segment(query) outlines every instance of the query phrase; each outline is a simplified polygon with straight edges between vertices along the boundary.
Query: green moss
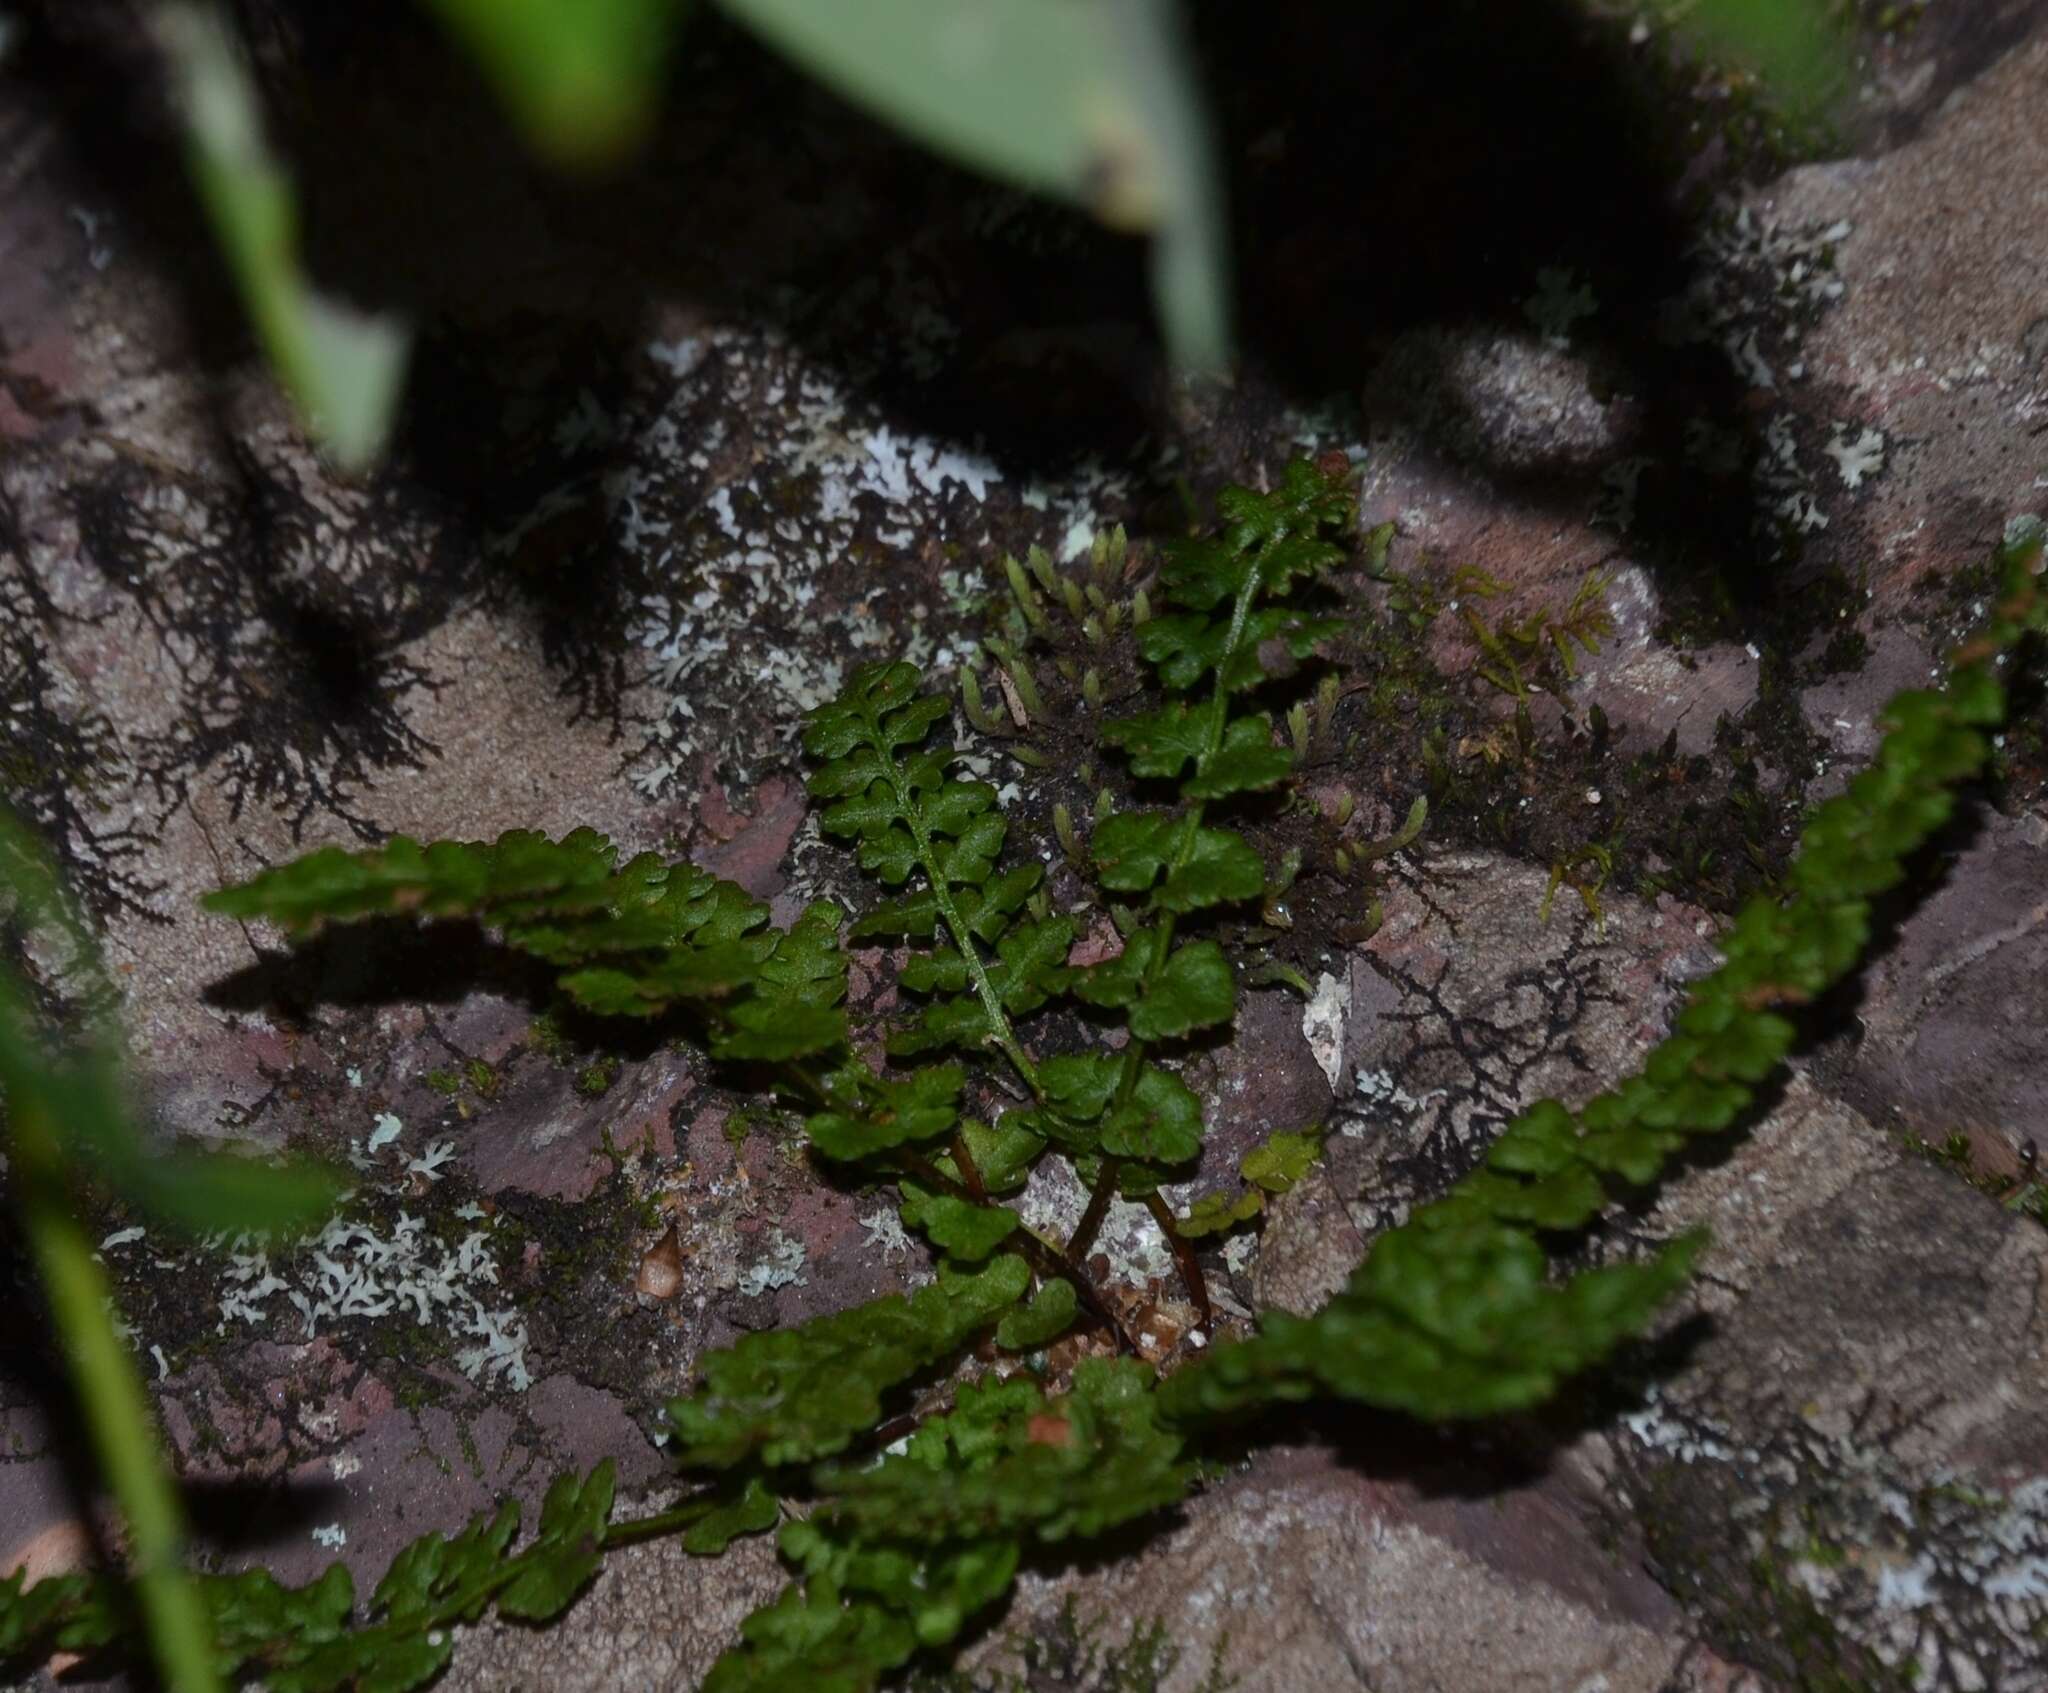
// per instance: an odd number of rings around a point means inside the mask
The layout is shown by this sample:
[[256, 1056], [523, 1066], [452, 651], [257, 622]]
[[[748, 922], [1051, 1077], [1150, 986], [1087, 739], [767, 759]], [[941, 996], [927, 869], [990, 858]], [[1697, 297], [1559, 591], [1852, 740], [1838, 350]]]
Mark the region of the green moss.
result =
[[1837, 633], [1828, 643], [1821, 656], [1819, 667], [1823, 673], [1830, 676], [1861, 671], [1867, 663], [1870, 649], [1867, 638], [1858, 630], [1850, 628]]
[[1986, 1170], [1979, 1164], [1974, 1147], [1968, 1135], [1957, 1131], [1936, 1144], [1910, 1132], [1902, 1137], [1907, 1152], [1944, 1168], [2003, 1206], [2048, 1227], [2048, 1183], [2035, 1176], [2036, 1160], [2031, 1156], [2024, 1157], [2022, 1174]]
[[[1160, 1693], [1182, 1661], [1184, 1650], [1170, 1639], [1163, 1619], [1136, 1619], [1121, 1643], [1105, 1644], [1102, 1619], [1082, 1616], [1070, 1595], [1050, 1624], [1040, 1632], [1014, 1631], [1007, 1635], [996, 1667], [976, 1672], [957, 1670], [914, 1674], [909, 1685], [918, 1693], [1035, 1693], [1055, 1689], [1073, 1693]], [[1229, 1643], [1227, 1634], [1213, 1644], [1206, 1670], [1194, 1693], [1229, 1693], [1240, 1681], [1223, 1668]]]
[[607, 1093], [615, 1083], [621, 1068], [619, 1059], [606, 1055], [586, 1066], [578, 1072], [576, 1079], [577, 1090], [586, 1097], [597, 1098]]
[[573, 1061], [576, 1049], [575, 1043], [564, 1030], [557, 1016], [551, 1012], [545, 1012], [534, 1019], [527, 1032], [526, 1043], [531, 1050], [556, 1063], [566, 1064]]
[[460, 1093], [462, 1084], [461, 1079], [454, 1071], [446, 1069], [437, 1069], [427, 1073], [424, 1079], [426, 1086], [452, 1100]]

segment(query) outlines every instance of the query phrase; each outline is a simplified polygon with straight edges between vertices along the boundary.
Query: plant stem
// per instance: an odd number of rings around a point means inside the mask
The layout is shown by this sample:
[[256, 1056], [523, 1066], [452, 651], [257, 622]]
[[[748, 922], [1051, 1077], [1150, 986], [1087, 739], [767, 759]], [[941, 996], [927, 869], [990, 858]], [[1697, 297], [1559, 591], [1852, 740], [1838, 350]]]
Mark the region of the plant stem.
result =
[[1119, 1167], [1117, 1159], [1105, 1156], [1086, 1207], [1066, 1247], [1067, 1255], [1077, 1262], [1083, 1261], [1101, 1226], [1115, 1192]]
[[886, 774], [901, 817], [912, 836], [920, 864], [932, 889], [937, 907], [961, 955], [991, 1025], [988, 1040], [1000, 1047], [1037, 1100], [1045, 1098], [1035, 1065], [1022, 1047], [986, 969], [976, 938], [959, 911], [938, 860], [937, 851], [917, 809], [914, 794], [906, 787], [877, 715], [870, 706], [868, 715], [876, 747], [882, 751]]
[[951, 1138], [950, 1152], [963, 1183], [972, 1198], [978, 1203], [985, 1203], [988, 1197], [985, 1184], [972, 1155], [963, 1132], [956, 1129]]
[[71, 1213], [53, 1128], [38, 1102], [17, 1096], [10, 1104], [24, 1224], [95, 1454], [126, 1520], [135, 1584], [152, 1648], [167, 1686], [177, 1693], [220, 1693], [211, 1624], [203, 1601], [181, 1565], [184, 1523], [178, 1495], [161, 1465], [146, 1392], [110, 1317], [111, 1293], [88, 1237]]
[[[1025, 1225], [1018, 1230], [1019, 1249], [1041, 1277], [1053, 1276], [1071, 1283], [1083, 1307], [1112, 1333], [1121, 1352], [1135, 1355], [1138, 1347], [1082, 1269], [1063, 1249]], [[920, 1154], [906, 1148], [896, 1148], [894, 1154], [906, 1174], [919, 1183], [972, 1204], [976, 1202], [968, 1190]]]
[[1148, 1210], [1164, 1234], [1175, 1259], [1177, 1269], [1196, 1306], [1198, 1317], [1197, 1331], [1206, 1337], [1213, 1325], [1213, 1312], [1203, 1272], [1192, 1244], [1179, 1232], [1172, 1210], [1156, 1190], [1146, 1195], [1145, 1202]]
[[[1203, 748], [1195, 760], [1196, 775], [1202, 775], [1222, 745], [1228, 720], [1227, 669], [1241, 644], [1248, 616], [1261, 586], [1261, 571], [1254, 561], [1234, 603], [1230, 627], [1217, 672]], [[1180, 1235], [1170, 1209], [1156, 1192], [1146, 1195], [1146, 1205], [1168, 1240], [1180, 1277], [1199, 1314], [1201, 1332], [1207, 1334], [1212, 1322], [1212, 1309], [1204, 1274], [1191, 1245]], [[1155, 938], [1139, 997], [1153, 993], [1164, 970], [1174, 935], [1175, 913], [1161, 910], [1152, 933]], [[1167, 882], [1190, 861], [1205, 811], [1205, 802], [1196, 799], [1188, 804], [1166, 873]], [[1128, 1044], [1112, 1110], [1120, 1110], [1129, 1104], [1142, 1070], [1147, 1043], [1134, 1038]], [[1075, 1236], [1081, 1251], [1099, 1226], [1110, 1195], [1100, 1182]], [[1105, 1174], [1113, 1182], [1113, 1165], [1106, 1165]]]

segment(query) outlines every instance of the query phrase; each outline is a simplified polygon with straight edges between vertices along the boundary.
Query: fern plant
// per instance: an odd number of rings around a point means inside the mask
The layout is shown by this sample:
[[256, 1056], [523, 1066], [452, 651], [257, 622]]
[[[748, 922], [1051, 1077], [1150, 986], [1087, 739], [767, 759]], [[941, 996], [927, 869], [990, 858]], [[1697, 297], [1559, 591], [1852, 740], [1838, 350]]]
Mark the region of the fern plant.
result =
[[[1215, 1332], [1194, 1241], [1246, 1226], [1318, 1156], [1318, 1135], [1282, 1129], [1241, 1161], [1242, 1182], [1176, 1215], [1164, 1193], [1203, 1153], [1201, 1102], [1175, 1068], [1176, 1043], [1230, 1026], [1239, 984], [1214, 926], [1267, 895], [1278, 877], [1232, 820], [1292, 777], [1304, 735], [1282, 735], [1254, 698], [1274, 643], [1303, 658], [1340, 626], [1309, 603], [1313, 584], [1344, 561], [1350, 502], [1311, 465], [1295, 464], [1271, 492], [1226, 492], [1220, 535], [1171, 548], [1132, 634], [1157, 686], [1150, 708], [1108, 719], [1100, 734], [1156, 803], [1101, 811], [1084, 847], [1069, 817], [1062, 841], [1126, 913], [1117, 957], [1073, 963], [1074, 920], [1052, 908], [1039, 861], [1007, 859], [1009, 827], [992, 786], [954, 775], [947, 705], [907, 663], [865, 667], [807, 725], [820, 822], [886, 891], [858, 920], [821, 901], [783, 931], [739, 888], [649, 854], [625, 862], [595, 833], [317, 853], [210, 898], [218, 913], [274, 919], [295, 932], [371, 914], [472, 918], [553, 967], [566, 996], [601, 1016], [673, 1018], [800, 1111], [817, 1156], [895, 1189], [937, 1258], [933, 1284], [714, 1351], [665, 1413], [673, 1453], [702, 1486], [661, 1517], [612, 1523], [609, 1472], [557, 1484], [533, 1543], [513, 1551], [514, 1519], [502, 1514], [404, 1555], [355, 1627], [345, 1574], [292, 1592], [259, 1575], [203, 1581], [223, 1665], [291, 1689], [417, 1686], [445, 1661], [446, 1627], [487, 1607], [534, 1618], [564, 1606], [609, 1544], [662, 1531], [705, 1553], [776, 1525], [791, 1581], [711, 1672], [710, 1689], [870, 1689], [999, 1602], [1025, 1558], [1169, 1506], [1202, 1480], [1204, 1443], [1223, 1425], [1276, 1405], [1324, 1396], [1447, 1421], [1530, 1406], [1646, 1328], [1685, 1278], [1700, 1242], [1679, 1238], [1647, 1258], [1560, 1276], [1552, 1260], [1696, 1137], [1730, 1129], [1792, 1045], [1794, 1012], [1852, 969], [1867, 939], [1871, 901], [1948, 816], [2004, 707], [1997, 667], [2025, 632], [2045, 627], [2039, 527], [2016, 532], [2002, 554], [2007, 590], [1982, 635], [1956, 654], [1947, 686], [1894, 699], [1877, 762], [1813, 815], [1786, 890], [1749, 905], [1642, 1073], [1574, 1109], [1546, 1099], [1508, 1126], [1478, 1169], [1374, 1243], [1343, 1291], [1311, 1317], [1267, 1313], [1252, 1332]], [[1145, 1204], [1170, 1243], [1204, 1333], [1169, 1370], [1146, 1361], [1083, 1262], [1117, 1195]], [[0, 1589], [0, 1652], [116, 1644], [118, 1584], [71, 1577]], [[901, 980], [917, 1002], [871, 1063], [848, 1020], [844, 940], [909, 942]], [[1070, 1163], [1090, 1198], [1066, 1240], [1033, 1230], [1011, 1200], [1046, 1159]], [[911, 1386], [938, 1387], [938, 1410], [901, 1416]], [[990, 1345], [1039, 1367], [986, 1367]]]

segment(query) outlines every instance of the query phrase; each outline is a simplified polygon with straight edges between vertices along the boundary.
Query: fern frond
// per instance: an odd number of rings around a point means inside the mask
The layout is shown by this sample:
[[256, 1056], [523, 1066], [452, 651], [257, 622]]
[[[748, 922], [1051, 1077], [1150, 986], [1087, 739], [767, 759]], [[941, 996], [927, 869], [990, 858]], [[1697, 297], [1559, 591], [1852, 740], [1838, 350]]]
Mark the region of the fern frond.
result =
[[1379, 1237], [1343, 1292], [1314, 1317], [1268, 1316], [1254, 1340], [1218, 1347], [1163, 1388], [1169, 1415], [1192, 1420], [1264, 1402], [1327, 1393], [1434, 1418], [1488, 1415], [1534, 1404], [1646, 1325], [1686, 1279], [1701, 1242], [1682, 1237], [1645, 1262], [1610, 1266], [1553, 1283], [1539, 1235], [1583, 1229], [1615, 1198], [1654, 1180], [1687, 1139], [1728, 1129], [1790, 1052], [1797, 1030], [1776, 1008], [1808, 1004], [1853, 969], [1869, 936], [1871, 898], [1901, 881], [1905, 861], [1952, 815], [1955, 787], [1978, 774], [1989, 752], [1982, 729], [2001, 720], [2006, 704], [1994, 664], [2024, 633], [2048, 628], [2040, 571], [2042, 535], [2029, 529], [2004, 550], [2005, 593], [1985, 633], [1958, 651], [1945, 688], [1897, 695], [1882, 713], [1887, 730], [1873, 765], [1812, 815], [1789, 873], [1790, 896], [1755, 898], [1722, 940], [1723, 964], [1692, 987], [1674, 1028], [1634, 1077], [1573, 1112], [1555, 1100], [1538, 1101], [1499, 1137], [1482, 1166], [1401, 1227]]
[[679, 1461], [687, 1467], [727, 1468], [750, 1460], [769, 1466], [800, 1465], [835, 1453], [881, 1420], [883, 1395], [960, 1349], [973, 1336], [996, 1323], [1025, 1294], [1031, 1276], [1022, 1258], [1005, 1255], [974, 1274], [948, 1274], [910, 1297], [890, 1296], [792, 1328], [746, 1335], [735, 1346], [710, 1353], [700, 1362], [703, 1390], [671, 1401], [666, 1410]]
[[326, 923], [384, 916], [473, 919], [498, 933], [507, 945], [533, 955], [561, 970], [560, 985], [571, 998], [597, 1015], [658, 1016], [680, 1003], [730, 998], [752, 984], [777, 947], [767, 908], [735, 885], [690, 865], [644, 852], [620, 868], [614, 843], [598, 832], [581, 828], [555, 842], [530, 831], [508, 831], [494, 842], [418, 841], [401, 835], [374, 850], [352, 853], [330, 847], [205, 897], [204, 908], [232, 918], [268, 918], [297, 934]]

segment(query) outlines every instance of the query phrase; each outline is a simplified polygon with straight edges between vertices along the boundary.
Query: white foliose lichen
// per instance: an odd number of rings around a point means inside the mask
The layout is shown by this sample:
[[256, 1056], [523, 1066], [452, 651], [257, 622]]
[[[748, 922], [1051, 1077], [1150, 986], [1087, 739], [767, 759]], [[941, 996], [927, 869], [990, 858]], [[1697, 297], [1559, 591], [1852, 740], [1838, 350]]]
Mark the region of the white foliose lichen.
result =
[[740, 1273], [735, 1284], [740, 1294], [752, 1297], [789, 1285], [801, 1285], [807, 1254], [803, 1243], [790, 1237], [778, 1227], [771, 1227], [766, 1232], [766, 1250], [762, 1257]]
[[[920, 545], [952, 542], [977, 561], [990, 546], [988, 506], [1001, 489], [1005, 513], [1042, 512], [1038, 539], [1087, 549], [1109, 503], [1130, 497], [1130, 475], [1085, 462], [1044, 481], [1009, 487], [999, 466], [977, 442], [908, 430], [860, 392], [845, 371], [770, 327], [749, 324], [653, 342], [644, 350], [661, 398], [644, 419], [593, 419], [581, 395], [560, 426], [580, 436], [602, 428], [629, 438], [618, 467], [606, 474], [600, 491], [634, 583], [626, 636], [636, 655], [629, 674], [642, 741], [627, 762], [635, 787], [650, 797], [694, 779], [707, 752], [720, 757], [744, 781], [750, 761], [781, 749], [807, 709], [836, 695], [849, 663], [902, 654], [901, 628], [931, 618], [942, 626], [919, 629], [914, 653], [942, 665], [971, 616], [968, 580], [956, 575], [937, 608], [904, 605], [899, 572], [849, 576], [848, 562], [878, 564]], [[540, 501], [492, 546], [511, 554], [528, 535], [589, 495], [568, 487]], [[818, 638], [827, 586], [835, 602], [830, 641]]]
[[1744, 1437], [1651, 1387], [1641, 1409], [1622, 1418], [1622, 1426], [1644, 1454], [1683, 1467], [1709, 1466], [1728, 1475], [1737, 1490], [1728, 1519], [1745, 1525], [1750, 1557], [1778, 1569], [1815, 1603], [1832, 1628], [1901, 1672], [1915, 1689], [2036, 1685], [2014, 1674], [2038, 1668], [2038, 1636], [2048, 1617], [2048, 1476], [1999, 1487], [1982, 1477], [1943, 1469], [1909, 1476], [1883, 1447], [1798, 1422], [1763, 1439], [1753, 1431]]
[[281, 1253], [245, 1235], [230, 1242], [220, 1301], [220, 1331], [234, 1321], [267, 1329], [275, 1322], [278, 1295], [297, 1314], [309, 1341], [329, 1323], [354, 1319], [394, 1319], [475, 1342], [456, 1351], [456, 1365], [474, 1382], [522, 1391], [531, 1385], [526, 1320], [514, 1307], [486, 1302], [485, 1290], [497, 1288], [499, 1273], [486, 1230], [471, 1230], [451, 1245], [428, 1232], [425, 1219], [402, 1212], [386, 1234], [367, 1221], [337, 1215], [310, 1243]]
[[1865, 428], [1852, 439], [1849, 424], [1836, 423], [1833, 438], [1821, 450], [1834, 461], [1844, 486], [1853, 491], [1879, 473], [1885, 465], [1887, 441], [1881, 430]]

